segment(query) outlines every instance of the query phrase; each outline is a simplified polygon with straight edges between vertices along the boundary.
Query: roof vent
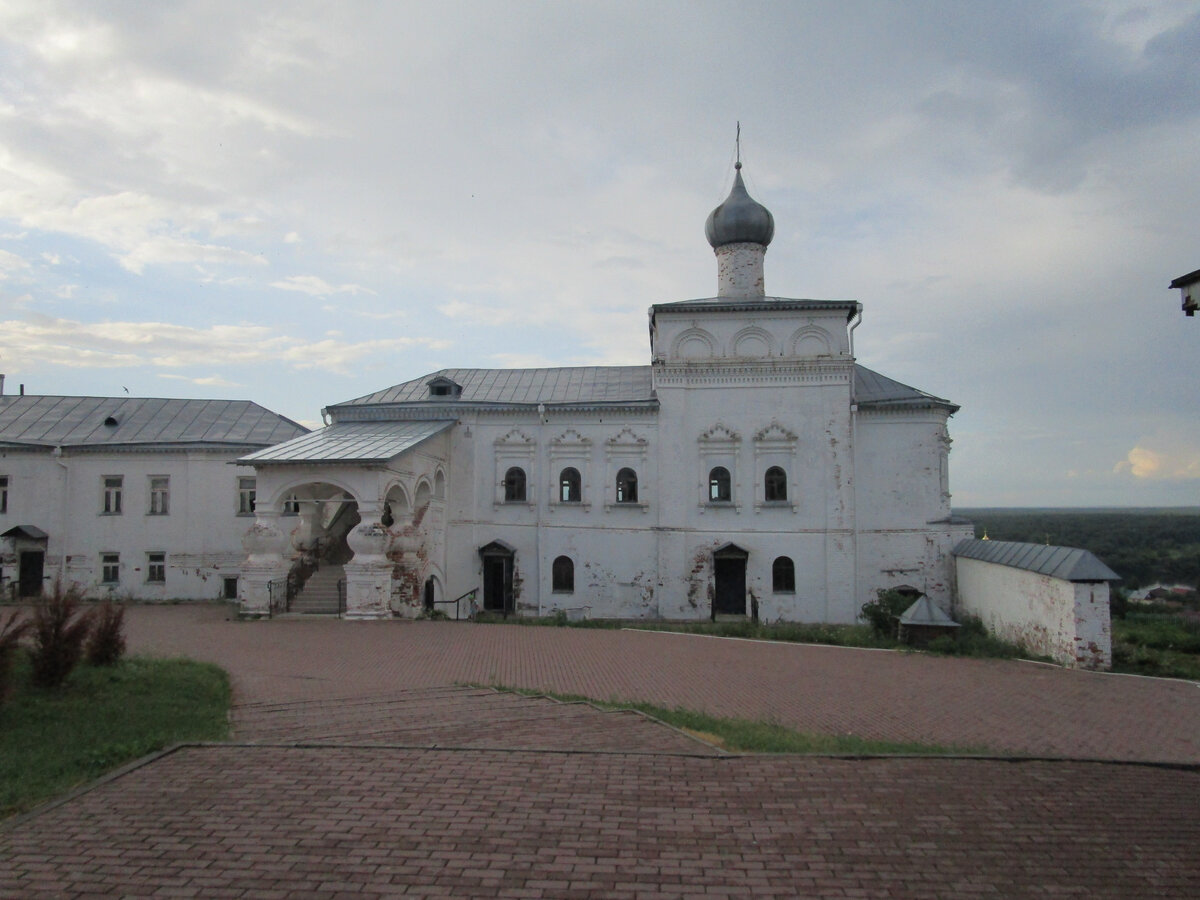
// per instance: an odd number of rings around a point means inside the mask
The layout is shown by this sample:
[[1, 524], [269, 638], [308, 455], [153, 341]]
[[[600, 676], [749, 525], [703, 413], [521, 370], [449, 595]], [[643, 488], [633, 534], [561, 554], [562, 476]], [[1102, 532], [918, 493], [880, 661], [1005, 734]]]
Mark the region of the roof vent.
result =
[[428, 382], [430, 397], [445, 397], [456, 398], [461, 396], [463, 388], [451, 379], [444, 376], [439, 376], [432, 379]]
[[119, 424], [117, 419], [112, 416], [108, 416], [104, 421], [104, 425], [108, 427], [115, 427]]

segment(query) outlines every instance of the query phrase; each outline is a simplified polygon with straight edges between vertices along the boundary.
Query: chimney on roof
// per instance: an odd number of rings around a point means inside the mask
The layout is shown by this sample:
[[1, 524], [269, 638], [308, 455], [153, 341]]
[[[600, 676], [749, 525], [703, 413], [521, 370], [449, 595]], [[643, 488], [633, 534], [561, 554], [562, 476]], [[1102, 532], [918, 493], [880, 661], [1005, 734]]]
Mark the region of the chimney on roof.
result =
[[19, 387], [19, 392], [20, 396], [24, 396], [25, 394], [25, 387], [24, 383], [21, 383]]
[[3, 396], [4, 382], [5, 375], [0, 373], [0, 396]]

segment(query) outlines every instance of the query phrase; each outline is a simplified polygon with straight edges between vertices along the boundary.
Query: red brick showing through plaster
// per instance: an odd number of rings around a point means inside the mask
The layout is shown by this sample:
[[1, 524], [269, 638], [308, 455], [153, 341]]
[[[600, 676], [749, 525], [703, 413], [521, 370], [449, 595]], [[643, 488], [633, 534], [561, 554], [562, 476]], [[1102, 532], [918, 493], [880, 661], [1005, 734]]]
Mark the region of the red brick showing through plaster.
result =
[[467, 683], [498, 684], [698, 709], [720, 715], [773, 719], [805, 731], [984, 748], [991, 751], [1084, 758], [1200, 762], [1200, 688], [1193, 683], [1085, 672], [1016, 661], [953, 659], [906, 653], [764, 643], [646, 632], [488, 625], [448, 622], [346, 622], [334, 620], [231, 621], [227, 606], [131, 607], [127, 616], [130, 651], [210, 659], [233, 673], [236, 703], [363, 697], [403, 690]]
[[382, 896], [499, 898], [848, 897], [1200, 897], [1199, 772], [1116, 764], [909, 759], [844, 760], [794, 757], [710, 758], [551, 753], [227, 746], [184, 749], [0, 832], [0, 895], [7, 897], [377, 898]]

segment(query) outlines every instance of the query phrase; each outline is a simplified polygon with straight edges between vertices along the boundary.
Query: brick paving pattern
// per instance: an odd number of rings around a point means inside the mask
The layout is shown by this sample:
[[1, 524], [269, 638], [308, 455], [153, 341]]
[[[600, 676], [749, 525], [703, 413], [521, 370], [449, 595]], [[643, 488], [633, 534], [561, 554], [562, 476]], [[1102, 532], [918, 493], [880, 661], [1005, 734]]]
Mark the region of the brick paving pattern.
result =
[[920, 654], [754, 642], [648, 632], [488, 625], [446, 622], [346, 622], [334, 620], [230, 621], [227, 606], [201, 605], [168, 608], [134, 607], [128, 613], [130, 651], [209, 659], [232, 672], [237, 702], [335, 699], [459, 684], [493, 684], [697, 709], [719, 715], [773, 719], [800, 730], [1024, 754], [1081, 758], [1200, 762], [1200, 689], [1194, 683], [1075, 671], [1017, 661], [934, 658]]
[[[377, 897], [642, 898], [695, 897], [1199, 897], [1200, 885], [1200, 685], [1099, 675], [1025, 664], [626, 632], [434, 623], [303, 621], [236, 623], [222, 606], [129, 609], [131, 651], [209, 659], [232, 672], [234, 744], [182, 747], [0, 827], [0, 897], [372, 898]], [[463, 686], [472, 682], [700, 708], [718, 714], [775, 719], [802, 729], [1075, 757], [1076, 761], [727, 755], [641, 716]], [[1077, 761], [1085, 757], [1180, 761], [1171, 765]]]
[[506, 897], [510, 898], [823, 897], [1200, 897], [1197, 810], [1200, 773], [1117, 764], [955, 760], [665, 756], [477, 751], [438, 751], [224, 746], [183, 749], [0, 834], [0, 893], [20, 897], [153, 896], [232, 898]]
[[243, 703], [234, 708], [233, 730], [237, 740], [259, 743], [331, 743], [343, 745], [385, 744], [395, 746], [677, 753], [720, 754], [714, 747], [633, 711], [603, 710], [586, 703], [561, 703], [554, 700], [464, 687], [415, 689], [392, 694], [331, 700]]

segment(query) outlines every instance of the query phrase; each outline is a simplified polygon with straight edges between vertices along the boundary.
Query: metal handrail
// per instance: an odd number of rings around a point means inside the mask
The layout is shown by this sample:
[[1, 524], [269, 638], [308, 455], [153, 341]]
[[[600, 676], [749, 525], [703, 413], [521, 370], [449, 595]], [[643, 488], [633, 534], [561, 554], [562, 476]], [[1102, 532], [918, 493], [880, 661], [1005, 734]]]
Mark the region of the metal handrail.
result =
[[290, 599], [289, 594], [289, 579], [285, 577], [270, 580], [267, 584], [269, 601], [268, 606], [268, 616], [273, 617], [278, 611], [286, 611]]
[[468, 597], [471, 598], [471, 604], [469, 618], [473, 619], [475, 615], [474, 600], [479, 588], [475, 588], [452, 600], [448, 600], [434, 601], [434, 605], [448, 605], [452, 603], [455, 605], [455, 620], [460, 621], [460, 602]]

